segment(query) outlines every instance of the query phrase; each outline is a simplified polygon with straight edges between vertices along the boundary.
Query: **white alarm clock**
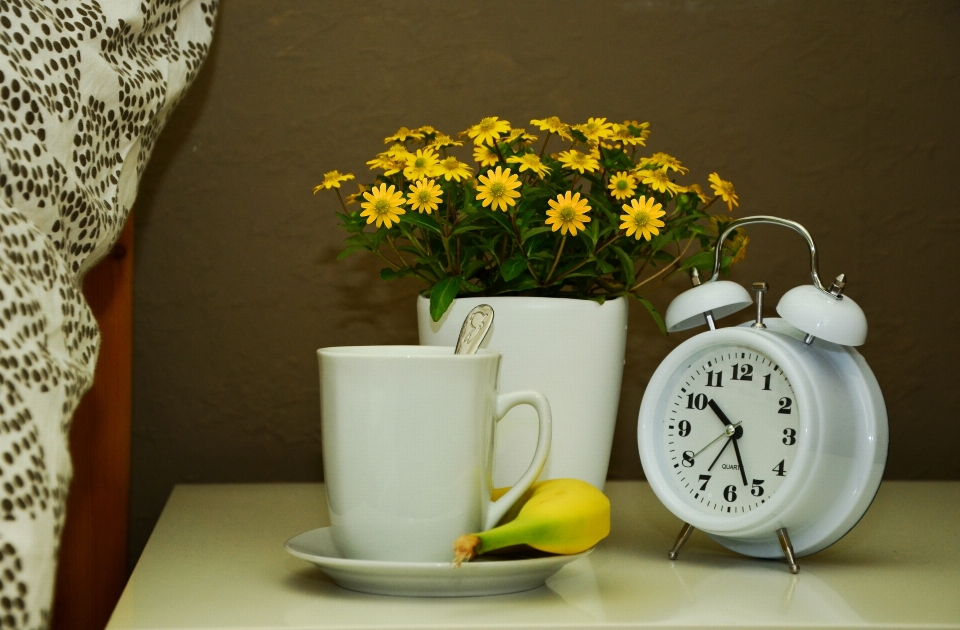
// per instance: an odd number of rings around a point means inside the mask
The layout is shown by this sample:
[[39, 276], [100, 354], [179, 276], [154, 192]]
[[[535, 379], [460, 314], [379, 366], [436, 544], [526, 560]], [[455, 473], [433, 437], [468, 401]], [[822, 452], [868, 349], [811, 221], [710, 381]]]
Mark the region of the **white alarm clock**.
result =
[[[816, 247], [810, 233], [798, 223], [774, 217], [756, 216], [733, 221], [718, 237], [713, 276], [701, 284], [694, 271], [694, 287], [674, 299], [665, 316], [668, 331], [675, 332], [706, 323], [711, 329], [680, 344], [658, 367], [647, 386], [639, 413], [638, 444], [645, 474], [658, 499], [685, 523], [669, 556], [673, 561], [694, 530], [699, 528], [723, 546], [740, 553], [761, 558], [785, 557], [793, 573], [799, 571], [795, 558], [820, 551], [843, 537], [862, 518], [878, 490], [887, 457], [888, 425], [883, 395], [871, 370], [854, 347], [865, 342], [867, 326], [863, 312], [844, 292], [843, 274], [828, 288], [819, 279]], [[736, 327], [716, 329], [715, 320], [751, 305], [751, 296], [737, 283], [718, 280], [722, 243], [736, 228], [753, 223], [767, 223], [789, 227], [803, 235], [810, 247], [812, 284], [795, 288], [785, 294], [776, 308], [782, 319], [762, 320], [764, 283], [754, 283], [758, 294], [756, 319]]]

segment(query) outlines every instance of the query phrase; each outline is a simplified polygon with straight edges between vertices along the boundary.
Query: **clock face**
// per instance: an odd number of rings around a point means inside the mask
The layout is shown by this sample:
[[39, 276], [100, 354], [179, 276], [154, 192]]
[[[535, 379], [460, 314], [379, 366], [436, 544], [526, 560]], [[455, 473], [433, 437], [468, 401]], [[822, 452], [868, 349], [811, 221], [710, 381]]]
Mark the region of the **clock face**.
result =
[[666, 477], [682, 500], [699, 511], [719, 516], [738, 516], [758, 509], [772, 498], [782, 484], [792, 473], [792, 466], [802, 437], [796, 396], [788, 378], [774, 361], [751, 348], [730, 345], [709, 349], [696, 355], [675, 374], [672, 391], [668, 391], [662, 428], [663, 454], [668, 470]]

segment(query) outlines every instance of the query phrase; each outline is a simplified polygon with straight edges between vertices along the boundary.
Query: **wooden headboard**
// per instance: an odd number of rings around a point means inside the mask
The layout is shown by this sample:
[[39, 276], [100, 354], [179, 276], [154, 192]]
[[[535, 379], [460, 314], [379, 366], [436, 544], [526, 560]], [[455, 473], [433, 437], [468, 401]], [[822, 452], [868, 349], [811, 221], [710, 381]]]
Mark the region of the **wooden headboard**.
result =
[[132, 369], [133, 228], [132, 215], [112, 252], [95, 268], [88, 273], [84, 283], [84, 293], [99, 324], [102, 340], [93, 386], [75, 412], [70, 437], [74, 476], [68, 498], [66, 520], [62, 537], [53, 613], [53, 628], [57, 630], [103, 630], [126, 583], [129, 515]]

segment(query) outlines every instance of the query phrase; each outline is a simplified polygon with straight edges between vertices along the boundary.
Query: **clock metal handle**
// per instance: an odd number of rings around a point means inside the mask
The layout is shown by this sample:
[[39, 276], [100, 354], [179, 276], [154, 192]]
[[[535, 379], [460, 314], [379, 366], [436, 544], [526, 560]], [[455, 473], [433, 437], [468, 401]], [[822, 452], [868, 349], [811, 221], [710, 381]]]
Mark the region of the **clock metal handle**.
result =
[[837, 294], [831, 292], [820, 280], [818, 270], [818, 253], [813, 237], [806, 228], [797, 222], [773, 216], [758, 215], [734, 220], [726, 226], [720, 234], [716, 243], [714, 269], [709, 281], [716, 281], [719, 277], [721, 266], [722, 245], [728, 236], [737, 228], [752, 224], [771, 224], [789, 228], [799, 233], [807, 242], [810, 253], [811, 276], [814, 284], [819, 290], [837, 299]]

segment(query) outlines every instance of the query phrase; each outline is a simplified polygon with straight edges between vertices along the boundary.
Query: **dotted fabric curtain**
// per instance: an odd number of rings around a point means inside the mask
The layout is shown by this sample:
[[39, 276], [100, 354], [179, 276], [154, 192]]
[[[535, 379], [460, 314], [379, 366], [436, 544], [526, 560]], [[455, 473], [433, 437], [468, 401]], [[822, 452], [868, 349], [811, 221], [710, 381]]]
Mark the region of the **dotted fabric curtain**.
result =
[[122, 230], [136, 195], [138, 184], [160, 130], [207, 56], [219, 0], [88, 0], [0, 0], [0, 628], [45, 628], [49, 625], [58, 549], [72, 470], [67, 441], [73, 411], [91, 384], [99, 343], [99, 331], [80, 291], [83, 276], [110, 248]]

